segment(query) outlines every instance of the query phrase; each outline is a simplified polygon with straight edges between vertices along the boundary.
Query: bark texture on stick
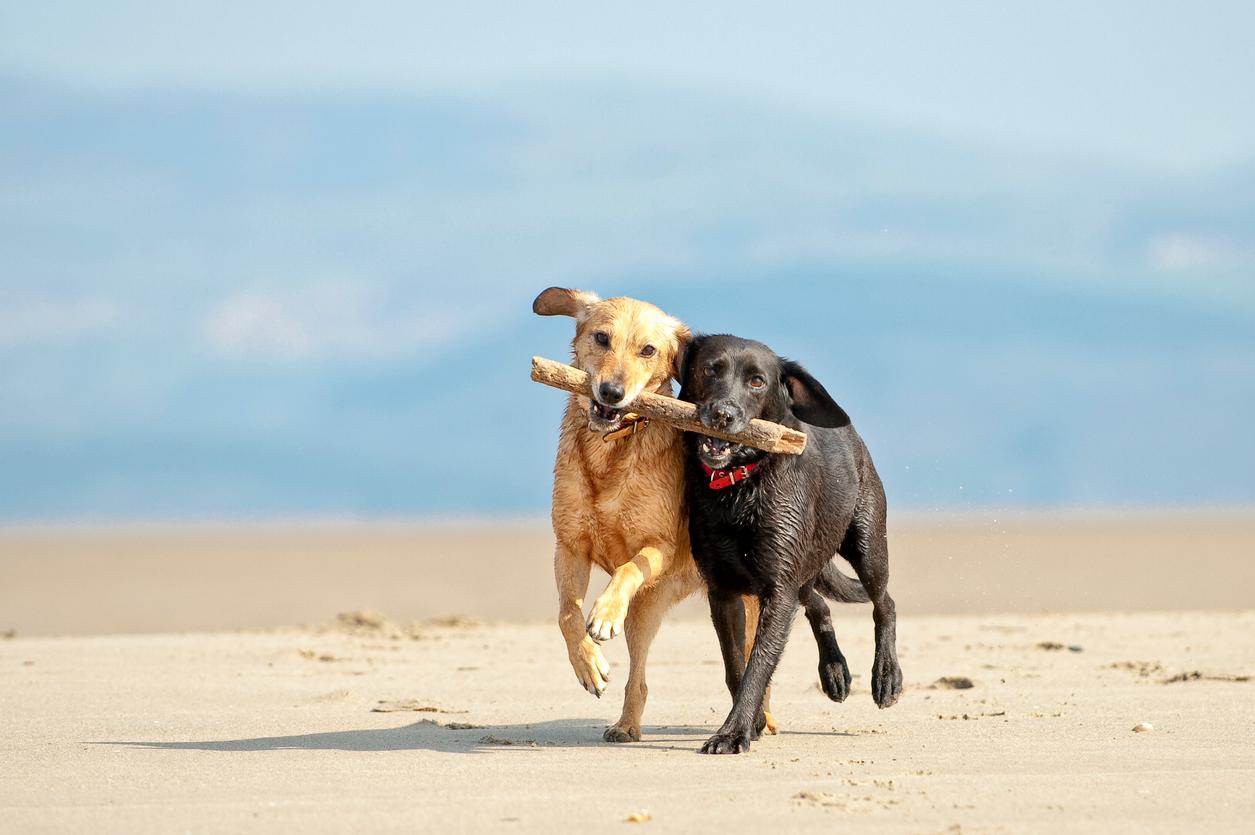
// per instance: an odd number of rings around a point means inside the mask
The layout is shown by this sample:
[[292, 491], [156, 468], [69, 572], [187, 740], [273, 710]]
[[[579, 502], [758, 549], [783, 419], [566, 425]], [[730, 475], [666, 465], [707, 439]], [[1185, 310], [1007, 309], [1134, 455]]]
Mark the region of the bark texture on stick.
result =
[[[770, 452], [792, 454], [799, 454], [805, 449], [807, 437], [804, 433], [776, 423], [753, 418], [744, 433], [736, 434], [720, 432], [704, 426], [698, 419], [695, 405], [672, 397], [644, 392], [629, 406], [631, 411], [671, 424], [680, 429], [720, 438]], [[590, 386], [587, 373], [571, 366], [541, 357], [532, 357], [531, 380], [583, 396], [590, 396]]]

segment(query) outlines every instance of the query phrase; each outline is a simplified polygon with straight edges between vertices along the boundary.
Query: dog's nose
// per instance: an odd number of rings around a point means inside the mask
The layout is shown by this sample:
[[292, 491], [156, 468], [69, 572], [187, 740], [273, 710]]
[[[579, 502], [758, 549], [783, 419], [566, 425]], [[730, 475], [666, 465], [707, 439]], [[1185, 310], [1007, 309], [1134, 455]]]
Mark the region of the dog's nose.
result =
[[625, 391], [623, 385], [616, 383], [603, 382], [599, 387], [598, 392], [600, 399], [604, 405], [618, 404], [623, 399]]
[[714, 420], [715, 428], [724, 429], [733, 423], [737, 416], [736, 410], [729, 404], [717, 404], [712, 411], [712, 416]]

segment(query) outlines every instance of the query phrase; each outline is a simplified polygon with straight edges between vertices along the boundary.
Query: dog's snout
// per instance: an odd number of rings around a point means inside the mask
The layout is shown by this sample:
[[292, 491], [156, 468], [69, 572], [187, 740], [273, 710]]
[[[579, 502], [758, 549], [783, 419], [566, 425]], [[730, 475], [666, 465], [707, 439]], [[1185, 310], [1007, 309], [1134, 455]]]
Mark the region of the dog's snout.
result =
[[734, 405], [727, 402], [716, 402], [701, 410], [699, 416], [706, 425], [712, 428], [727, 430], [740, 420], [740, 410]]
[[603, 404], [608, 405], [619, 405], [623, 398], [625, 393], [624, 387], [621, 383], [606, 382], [602, 382], [598, 389], [598, 395]]

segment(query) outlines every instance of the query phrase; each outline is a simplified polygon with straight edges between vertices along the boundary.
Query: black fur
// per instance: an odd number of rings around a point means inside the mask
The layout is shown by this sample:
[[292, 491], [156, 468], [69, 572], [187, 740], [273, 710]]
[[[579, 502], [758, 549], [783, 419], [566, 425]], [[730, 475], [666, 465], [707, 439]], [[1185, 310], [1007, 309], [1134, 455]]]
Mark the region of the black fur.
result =
[[[824, 596], [843, 602], [872, 602], [876, 648], [871, 680], [873, 698], [882, 709], [896, 703], [902, 690], [902, 674], [896, 657], [896, 607], [888, 592], [885, 492], [866, 448], [846, 414], [821, 385], [799, 365], [781, 358], [763, 344], [722, 334], [695, 338], [686, 349], [680, 398], [697, 404], [700, 421], [710, 427], [738, 433], [755, 417], [806, 430], [808, 444], [802, 455], [770, 454], [739, 445], [727, 446], [693, 433], [686, 434], [686, 485], [693, 556], [707, 584], [711, 615], [720, 643], [733, 707], [721, 729], [703, 745], [702, 753], [736, 753], [747, 750], [763, 728], [762, 698], [784, 648], [797, 607], [802, 605], [819, 647], [819, 678], [825, 694], [839, 702], [849, 694], [850, 672], [838, 645]], [[741, 594], [756, 594], [761, 602], [757, 635], [747, 664], [742, 647], [744, 612]], [[722, 490], [712, 490], [702, 464], [724, 470], [757, 461], [758, 466], [748, 478]], [[851, 563], [859, 582], [841, 573], [831, 561], [837, 552]]]

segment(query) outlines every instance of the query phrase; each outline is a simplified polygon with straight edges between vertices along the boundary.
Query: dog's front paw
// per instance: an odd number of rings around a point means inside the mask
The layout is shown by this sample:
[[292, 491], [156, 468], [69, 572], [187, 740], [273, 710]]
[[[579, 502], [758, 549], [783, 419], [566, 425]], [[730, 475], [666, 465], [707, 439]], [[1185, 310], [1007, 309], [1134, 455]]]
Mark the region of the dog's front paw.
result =
[[764, 732], [775, 733], [774, 729], [768, 731], [768, 723], [774, 721], [769, 712], [765, 711], [760, 711], [755, 720], [753, 728], [753, 732], [750, 737], [751, 741], [758, 741]]
[[836, 702], [843, 702], [850, 693], [851, 677], [846, 660], [843, 656], [839, 656], [834, 660], [825, 662], [821, 660], [819, 666], [819, 678], [822, 690], [830, 699]]
[[587, 623], [587, 632], [593, 640], [600, 642], [612, 639], [623, 631], [628, 608], [628, 601], [624, 600], [618, 595], [607, 593], [601, 595], [595, 602]]
[[774, 735], [778, 734], [778, 722], [770, 711], [764, 711], [763, 717], [764, 723], [761, 732], [770, 735]]
[[877, 651], [874, 662], [871, 683], [873, 697], [876, 704], [881, 708], [887, 708], [895, 704], [901, 695], [903, 683], [902, 673], [895, 654], [891, 652], [881, 652]]
[[582, 687], [591, 694], [599, 698], [604, 693], [610, 678], [610, 668], [596, 643], [585, 636], [570, 657], [572, 667]]
[[706, 741], [700, 750], [701, 754], [737, 754], [749, 751], [751, 744], [750, 733], [746, 731], [720, 731]]
[[640, 730], [638, 726], [625, 726], [613, 725], [606, 728], [603, 735], [603, 739], [608, 742], [617, 743], [627, 743], [640, 741]]

